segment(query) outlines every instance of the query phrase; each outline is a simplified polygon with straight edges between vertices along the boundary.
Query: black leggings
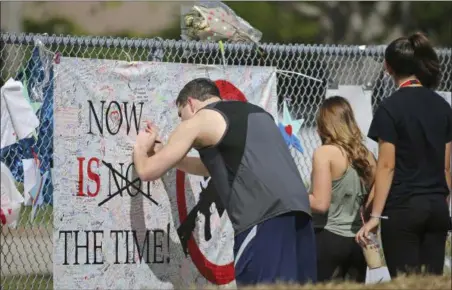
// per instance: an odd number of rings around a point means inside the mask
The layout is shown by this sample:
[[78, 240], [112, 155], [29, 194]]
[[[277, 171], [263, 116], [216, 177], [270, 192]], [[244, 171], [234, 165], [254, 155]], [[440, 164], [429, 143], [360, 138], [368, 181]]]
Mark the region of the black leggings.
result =
[[317, 282], [324, 282], [334, 280], [343, 280], [345, 279], [355, 281], [360, 283], [365, 282], [365, 280], [367, 265], [361, 248], [355, 241], [354, 237], [346, 237], [338, 235], [323, 229], [316, 229], [317, 264]]
[[445, 245], [447, 233], [451, 226], [448, 208], [445, 196], [438, 194], [431, 195], [413, 196], [405, 203], [403, 208], [391, 209], [385, 210], [385, 214], [389, 219], [381, 221], [381, 232], [382, 244], [388, 269], [392, 278], [401, 273], [419, 273], [424, 265], [425, 271], [430, 274], [443, 275], [445, 256]]

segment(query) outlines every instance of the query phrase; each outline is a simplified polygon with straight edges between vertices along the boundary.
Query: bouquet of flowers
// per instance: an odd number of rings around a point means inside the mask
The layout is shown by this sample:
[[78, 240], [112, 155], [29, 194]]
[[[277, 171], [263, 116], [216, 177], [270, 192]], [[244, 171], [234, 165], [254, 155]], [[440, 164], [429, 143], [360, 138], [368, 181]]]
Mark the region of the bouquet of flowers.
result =
[[182, 29], [182, 38], [186, 40], [204, 40], [216, 42], [221, 40], [225, 40], [231, 42], [249, 42], [258, 43], [262, 37], [262, 33], [258, 30], [254, 28], [247, 22], [238, 16], [226, 5], [220, 2], [204, 2], [196, 5], [192, 6], [188, 13], [183, 14], [181, 23]]

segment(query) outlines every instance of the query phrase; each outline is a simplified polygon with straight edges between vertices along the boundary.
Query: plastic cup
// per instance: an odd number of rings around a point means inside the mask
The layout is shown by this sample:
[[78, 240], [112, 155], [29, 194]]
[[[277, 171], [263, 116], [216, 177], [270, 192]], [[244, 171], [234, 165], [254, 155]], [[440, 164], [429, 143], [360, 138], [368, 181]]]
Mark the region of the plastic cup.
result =
[[363, 253], [365, 257], [369, 269], [372, 269], [379, 268], [383, 266], [383, 262], [380, 253], [380, 247], [376, 234], [370, 232], [369, 236], [369, 240], [366, 245], [362, 245]]

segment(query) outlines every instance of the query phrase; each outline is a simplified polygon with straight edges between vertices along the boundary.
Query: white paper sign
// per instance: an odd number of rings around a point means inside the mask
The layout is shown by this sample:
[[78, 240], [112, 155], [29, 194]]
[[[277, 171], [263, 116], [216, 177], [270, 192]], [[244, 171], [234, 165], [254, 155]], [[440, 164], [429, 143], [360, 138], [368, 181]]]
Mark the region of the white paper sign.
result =
[[443, 91], [436, 91], [436, 93], [437, 93], [445, 99], [449, 104], [450, 105], [452, 105], [452, 99], [451, 92]]
[[30, 194], [30, 192], [34, 186], [35, 186], [38, 181], [36, 172], [40, 171], [39, 170], [38, 166], [35, 159], [23, 159], [22, 161], [23, 165], [24, 177], [24, 205], [28, 206], [32, 204], [32, 197]]
[[[226, 71], [188, 64], [141, 62], [132, 64], [120, 61], [91, 59], [62, 58], [60, 64], [56, 65], [55, 98], [54, 167], [54, 289], [160, 289], [187, 288], [195, 285], [199, 288], [208, 282], [219, 285], [234, 286], [233, 255], [233, 231], [229, 219], [217, 202], [199, 202], [201, 188], [205, 191], [211, 190], [210, 183], [199, 178], [185, 179], [183, 174], [172, 171], [156, 182], [141, 183], [134, 174], [132, 163], [132, 148], [140, 121], [149, 120], [157, 123], [164, 141], [179, 122], [175, 100], [182, 87], [189, 81], [198, 77], [208, 77], [214, 80], [227, 80], [223, 89], [237, 87], [250, 102], [257, 104], [263, 103], [276, 120], [277, 102], [275, 68], [267, 67], [243, 67], [227, 66]], [[194, 236], [184, 247], [176, 229], [187, 237]], [[201, 212], [191, 211], [195, 206], [200, 207]]]
[[340, 85], [337, 90], [328, 89], [326, 93], [326, 98], [334, 96], [340, 96], [348, 100], [353, 110], [357, 124], [366, 140], [367, 147], [376, 157], [378, 152], [378, 144], [369, 138], [367, 136], [372, 119], [373, 114], [372, 111], [372, 104], [371, 99], [372, 95], [372, 91], [367, 90], [363, 90], [362, 86]]

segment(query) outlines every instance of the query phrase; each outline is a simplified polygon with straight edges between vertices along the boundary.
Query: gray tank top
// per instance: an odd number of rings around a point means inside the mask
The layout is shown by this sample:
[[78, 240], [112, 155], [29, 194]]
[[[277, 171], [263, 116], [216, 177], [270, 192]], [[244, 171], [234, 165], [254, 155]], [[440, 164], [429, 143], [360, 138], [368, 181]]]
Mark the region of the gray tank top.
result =
[[225, 134], [217, 145], [210, 147], [197, 149], [203, 162], [210, 173], [211, 180], [230, 219], [236, 235], [253, 226], [275, 216], [294, 211], [299, 211], [311, 214], [308, 194], [297, 167], [287, 145], [272, 116], [260, 107], [249, 103], [237, 101], [221, 101], [209, 105], [204, 108], [217, 111], [222, 114], [226, 121], [227, 127]]
[[354, 237], [361, 227], [362, 223], [360, 216], [360, 208], [363, 203], [368, 191], [362, 182], [357, 172], [353, 167], [349, 166], [344, 174], [340, 178], [333, 181], [332, 184], [332, 194], [330, 207], [326, 214], [313, 214], [314, 226], [316, 228], [323, 228], [335, 234], [346, 237]]

